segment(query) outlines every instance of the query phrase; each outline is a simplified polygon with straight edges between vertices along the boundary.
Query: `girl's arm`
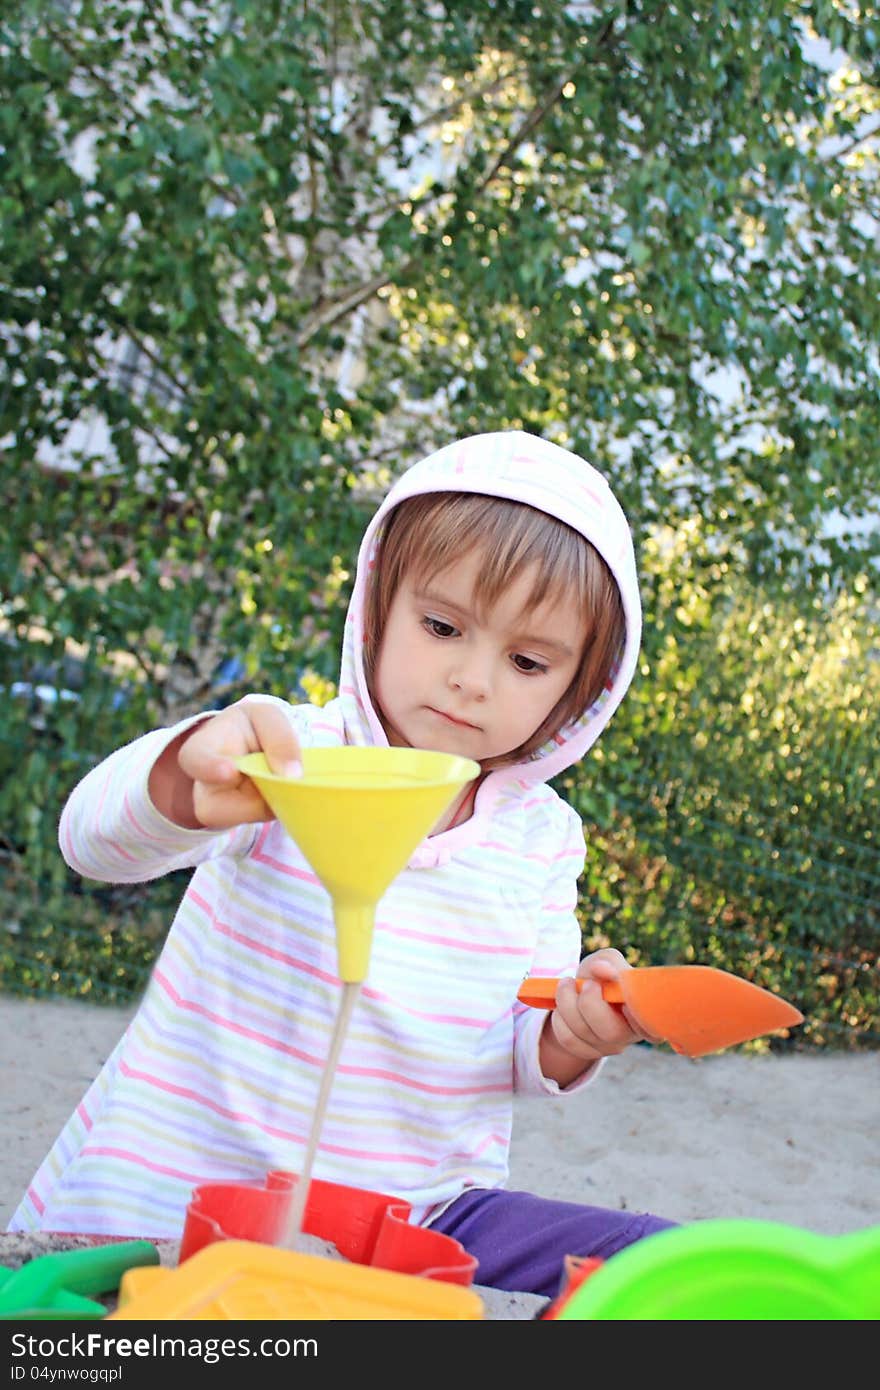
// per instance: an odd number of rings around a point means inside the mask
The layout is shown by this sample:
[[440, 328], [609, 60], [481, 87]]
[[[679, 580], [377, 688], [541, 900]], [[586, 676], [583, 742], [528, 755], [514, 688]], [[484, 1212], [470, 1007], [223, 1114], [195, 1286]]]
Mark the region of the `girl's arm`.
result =
[[213, 831], [185, 829], [165, 816], [151, 801], [148, 786], [151, 769], [167, 748], [204, 717], [199, 717], [168, 729], [155, 730], [118, 749], [87, 774], [74, 789], [62, 811], [59, 829], [59, 846], [68, 865], [84, 877], [103, 882], [140, 882], [154, 879], [179, 868], [191, 867], [218, 851], [219, 836]]
[[252, 697], [217, 714], [199, 715], [169, 729], [156, 730], [117, 750], [88, 774], [73, 791], [62, 813], [59, 834], [60, 849], [70, 867], [85, 877], [105, 882], [142, 882], [223, 854], [246, 854], [256, 838], [256, 824], [273, 818], [251, 782], [238, 773], [232, 760], [243, 753], [262, 749], [280, 771], [278, 749], [300, 751], [291, 721], [291, 706], [267, 697]]
[[[576, 912], [578, 885], [585, 854], [582, 822], [573, 810], [560, 800], [542, 809], [545, 816], [563, 821], [545, 825], [544, 843], [553, 845], [551, 864], [544, 890], [539, 929], [531, 966], [532, 975], [561, 976], [554, 1009], [548, 1013], [518, 1004], [514, 1005], [514, 1084], [517, 1091], [534, 1092], [568, 1090], [587, 1083], [598, 1073], [602, 1060], [647, 1037], [620, 1007], [606, 1002], [602, 994], [602, 982], [613, 980], [630, 967], [619, 951], [606, 947], [580, 960], [581, 932]], [[579, 992], [570, 977], [574, 972], [586, 982]]]

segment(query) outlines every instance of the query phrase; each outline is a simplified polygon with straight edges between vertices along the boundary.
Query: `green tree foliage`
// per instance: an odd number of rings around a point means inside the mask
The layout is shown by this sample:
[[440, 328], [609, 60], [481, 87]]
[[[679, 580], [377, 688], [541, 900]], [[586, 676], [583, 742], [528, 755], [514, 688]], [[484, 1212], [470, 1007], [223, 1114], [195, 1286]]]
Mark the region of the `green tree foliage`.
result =
[[[616, 0], [612, 3], [366, 1], [240, 0], [6, 0], [0, 7], [0, 419], [4, 526], [0, 545], [3, 825], [5, 860], [20, 903], [28, 884], [36, 912], [65, 880], [50, 834], [65, 790], [100, 754], [145, 726], [215, 703], [217, 663], [233, 651], [245, 662], [244, 686], [318, 696], [333, 677], [357, 539], [377, 493], [403, 464], [457, 433], [519, 425], [592, 457], [624, 499], [643, 556], [649, 612], [662, 579], [696, 586], [713, 613], [743, 579], [810, 619], [872, 573], [880, 537], [870, 520], [880, 488], [878, 453], [877, 66], [880, 26], [875, 6], [848, 0]], [[8, 690], [76, 656], [81, 697], [43, 712], [45, 730]], [[666, 638], [649, 624], [645, 660], [656, 669]], [[689, 538], [658, 554], [662, 535]]]

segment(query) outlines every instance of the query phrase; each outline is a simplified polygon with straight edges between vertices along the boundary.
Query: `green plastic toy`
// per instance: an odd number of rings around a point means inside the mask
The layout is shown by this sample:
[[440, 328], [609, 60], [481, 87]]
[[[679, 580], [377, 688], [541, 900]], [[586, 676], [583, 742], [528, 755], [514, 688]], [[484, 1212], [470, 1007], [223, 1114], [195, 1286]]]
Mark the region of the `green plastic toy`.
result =
[[49, 1254], [33, 1259], [14, 1271], [0, 1266], [0, 1319], [40, 1319], [44, 1320], [102, 1318], [108, 1313], [104, 1305], [83, 1295], [115, 1292], [123, 1274], [132, 1267], [159, 1264], [159, 1254], [154, 1244], [144, 1240], [132, 1240]]
[[880, 1225], [842, 1236], [823, 1236], [783, 1224], [748, 1220], [709, 1220], [657, 1233], [614, 1255], [573, 1292], [556, 1315], [558, 1320], [873, 1320], [880, 1316]]

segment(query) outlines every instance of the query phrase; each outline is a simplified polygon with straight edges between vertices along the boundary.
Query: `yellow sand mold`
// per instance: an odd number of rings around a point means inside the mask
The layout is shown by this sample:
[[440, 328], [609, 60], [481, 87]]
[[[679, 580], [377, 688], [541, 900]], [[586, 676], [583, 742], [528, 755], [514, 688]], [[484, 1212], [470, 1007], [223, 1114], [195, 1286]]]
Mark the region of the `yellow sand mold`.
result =
[[485, 1317], [483, 1301], [474, 1290], [433, 1280], [243, 1241], [230, 1241], [209, 1245], [175, 1269], [157, 1268], [135, 1269], [122, 1276], [117, 1311], [109, 1317], [118, 1320], [477, 1320]]

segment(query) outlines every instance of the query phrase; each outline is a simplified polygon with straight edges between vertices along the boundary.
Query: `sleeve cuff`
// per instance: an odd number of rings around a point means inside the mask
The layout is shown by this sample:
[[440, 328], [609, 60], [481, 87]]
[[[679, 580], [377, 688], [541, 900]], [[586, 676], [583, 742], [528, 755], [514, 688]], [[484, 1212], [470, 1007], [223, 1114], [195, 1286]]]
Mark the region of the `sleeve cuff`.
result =
[[540, 1064], [539, 1047], [546, 1014], [540, 1010], [529, 1010], [529, 1016], [522, 1019], [516, 1043], [516, 1074], [515, 1090], [517, 1094], [544, 1094], [564, 1096], [574, 1094], [584, 1089], [594, 1081], [604, 1065], [606, 1059], [600, 1059], [590, 1065], [567, 1086], [562, 1087], [554, 1080], [543, 1075]]

